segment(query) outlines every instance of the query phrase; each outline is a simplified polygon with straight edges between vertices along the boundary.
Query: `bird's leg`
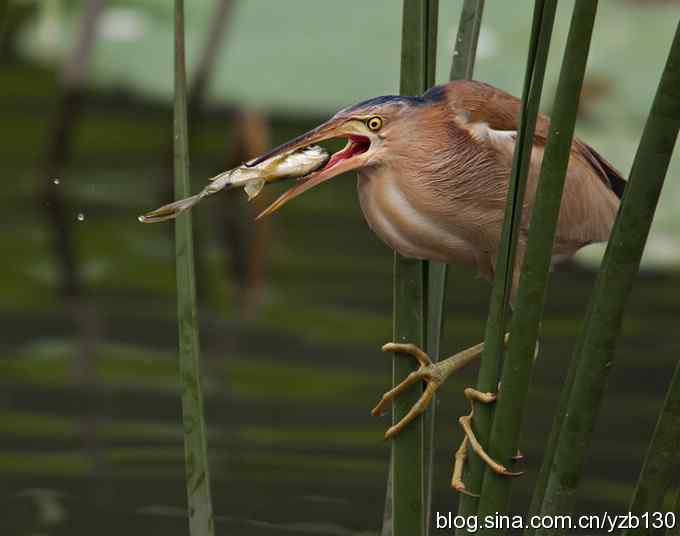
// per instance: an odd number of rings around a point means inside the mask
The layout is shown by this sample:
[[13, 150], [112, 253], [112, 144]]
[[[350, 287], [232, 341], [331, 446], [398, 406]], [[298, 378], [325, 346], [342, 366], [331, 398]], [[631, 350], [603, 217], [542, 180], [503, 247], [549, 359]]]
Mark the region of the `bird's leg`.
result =
[[[464, 431], [465, 435], [460, 447], [456, 453], [451, 484], [453, 488], [462, 493], [473, 496], [479, 496], [467, 490], [465, 485], [462, 480], [462, 473], [464, 464], [467, 457], [467, 450], [469, 444], [477, 455], [495, 472], [501, 475], [508, 476], [519, 476], [524, 472], [511, 472], [504, 466], [492, 459], [485, 451], [477, 439], [472, 429], [471, 423], [474, 415], [474, 402], [478, 402], [487, 404], [495, 402], [497, 395], [493, 393], [484, 393], [472, 388], [466, 388], [463, 395], [469, 400], [471, 408], [470, 413], [459, 418], [459, 422]], [[517, 455], [512, 459], [521, 459], [522, 454], [518, 451]]]
[[[467, 457], [468, 444], [472, 445], [473, 449], [482, 460], [494, 471], [499, 474], [507, 476], [520, 476], [523, 472], [513, 472], [509, 471], [502, 465], [494, 461], [484, 450], [477, 439], [472, 429], [471, 423], [474, 415], [474, 402], [487, 403], [494, 403], [497, 397], [494, 393], [483, 393], [475, 389], [469, 388], [464, 389], [464, 396], [470, 401], [471, 409], [468, 415], [459, 417], [459, 421], [465, 433], [465, 436], [459, 448], [456, 452], [454, 459], [454, 465], [451, 484], [453, 488], [462, 493], [477, 497], [478, 495], [467, 490], [462, 480], [462, 474], [465, 461]], [[513, 461], [521, 461], [524, 457], [522, 452], [518, 449], [516, 454], [512, 458]], [[537, 359], [539, 348], [539, 344], [537, 340], [535, 347], [533, 359]], [[506, 333], [505, 341], [507, 344], [508, 336]]]
[[[460, 492], [471, 496], [478, 497], [479, 495], [472, 492], [468, 491], [462, 480], [462, 475], [465, 461], [467, 458], [468, 445], [472, 440], [473, 444], [473, 450], [475, 444], [480, 448], [478, 441], [471, 431], [470, 436], [466, 433], [462, 442], [454, 457], [454, 464], [451, 484], [453, 488]], [[474, 400], [478, 401], [482, 403], [493, 403], [496, 399], [496, 395], [492, 393], [484, 393], [467, 387], [464, 391], [464, 396], [470, 401], [470, 413], [466, 416], [460, 417], [459, 421], [464, 428], [463, 420], [469, 423], [474, 415]]]
[[462, 480], [462, 475], [465, 461], [467, 457], [468, 445], [469, 441], [467, 435], [464, 438], [455, 454], [451, 484], [453, 488], [460, 492], [477, 498], [479, 495], [472, 492], [468, 491]]
[[397, 423], [388, 429], [385, 434], [386, 439], [393, 437], [420, 414], [424, 412], [438, 387], [453, 373], [480, 357], [484, 347], [483, 343], [478, 344], [437, 363], [433, 363], [425, 352], [414, 344], [387, 343], [382, 348], [383, 352], [402, 353], [412, 355], [420, 364], [419, 368], [410, 374], [400, 383], [392, 389], [384, 394], [382, 398], [372, 411], [372, 415], [376, 416], [381, 415], [397, 396], [413, 384], [424, 380], [427, 385], [422, 395], [405, 416]]

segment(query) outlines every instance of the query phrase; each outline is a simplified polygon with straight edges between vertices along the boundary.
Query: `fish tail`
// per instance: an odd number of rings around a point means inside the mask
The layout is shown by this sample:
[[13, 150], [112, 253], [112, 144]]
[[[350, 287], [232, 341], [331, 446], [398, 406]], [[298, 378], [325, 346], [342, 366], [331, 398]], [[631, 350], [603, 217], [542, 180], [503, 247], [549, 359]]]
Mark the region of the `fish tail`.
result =
[[176, 218], [177, 215], [184, 211], [189, 209], [199, 202], [204, 195], [198, 194], [193, 196], [185, 198], [163, 206], [155, 210], [142, 215], [138, 219], [143, 223], [156, 223]]

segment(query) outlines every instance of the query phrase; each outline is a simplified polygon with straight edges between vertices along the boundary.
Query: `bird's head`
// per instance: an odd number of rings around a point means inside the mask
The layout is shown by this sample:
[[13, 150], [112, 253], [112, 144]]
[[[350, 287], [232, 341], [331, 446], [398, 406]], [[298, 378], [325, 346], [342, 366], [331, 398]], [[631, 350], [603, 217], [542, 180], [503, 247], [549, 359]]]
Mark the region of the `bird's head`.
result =
[[333, 154], [324, 167], [302, 178], [259, 215], [257, 218], [270, 214], [295, 197], [319, 184], [348, 171], [357, 170], [371, 166], [382, 166], [399, 153], [399, 148], [410, 139], [414, 126], [414, 114], [438, 99], [427, 98], [428, 94], [422, 97], [383, 96], [368, 100], [341, 110], [330, 119], [317, 127], [277, 147], [247, 164], [253, 166], [267, 159], [278, 155], [290, 153], [310, 145], [332, 139], [341, 138], [348, 140], [343, 149]]

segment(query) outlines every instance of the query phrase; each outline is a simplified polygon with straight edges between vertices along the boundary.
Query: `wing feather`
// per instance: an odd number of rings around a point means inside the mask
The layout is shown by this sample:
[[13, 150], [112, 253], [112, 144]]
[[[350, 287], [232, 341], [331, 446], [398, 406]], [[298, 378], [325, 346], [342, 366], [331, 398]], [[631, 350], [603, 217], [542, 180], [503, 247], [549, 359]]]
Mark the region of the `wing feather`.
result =
[[[455, 81], [448, 84], [449, 103], [457, 113], [457, 117], [461, 118], [473, 137], [479, 138], [479, 124], [485, 124], [497, 134], [509, 131], [515, 134], [518, 128], [521, 101], [508, 93], [485, 83], [474, 81]], [[583, 160], [591, 166], [599, 179], [605, 183], [620, 199], [627, 183], [619, 171], [596, 151], [575, 136], [571, 151], [580, 154]], [[535, 146], [544, 146], [548, 137], [550, 121], [545, 114], [539, 113], [536, 122], [534, 141]]]
[[[556, 243], [556, 253], [572, 254], [575, 250], [588, 243], [607, 240], [626, 184], [622, 176], [612, 165], [586, 143], [574, 136], [558, 225]], [[494, 146], [508, 170], [511, 164], [519, 118], [521, 101], [509, 94], [485, 83], [471, 81], [455, 81], [447, 85], [448, 104], [453, 109], [456, 125], [466, 131], [478, 143]], [[549, 131], [550, 121], [546, 115], [540, 113], [537, 118], [527, 191], [526, 204], [533, 205], [540, 167]], [[526, 230], [530, 216], [528, 213], [522, 226]]]

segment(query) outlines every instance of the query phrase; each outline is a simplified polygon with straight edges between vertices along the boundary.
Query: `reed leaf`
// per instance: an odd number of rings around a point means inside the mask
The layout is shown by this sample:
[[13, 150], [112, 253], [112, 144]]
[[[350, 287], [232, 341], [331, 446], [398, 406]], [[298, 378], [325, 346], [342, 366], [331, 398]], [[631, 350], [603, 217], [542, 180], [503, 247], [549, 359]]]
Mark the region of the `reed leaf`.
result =
[[[503, 465], [510, 466], [512, 458], [517, 451], [528, 390], [535, 346], [538, 338], [551, 262], [553, 246], [577, 113], [580, 94], [584, 76], [598, 1], [588, 0], [576, 0], [555, 100], [554, 111], [550, 126], [549, 138], [546, 146], [529, 230], [527, 248], [521, 272], [516, 305], [512, 320], [508, 348], [501, 381], [502, 393], [497, 402], [488, 450], [491, 456]], [[486, 468], [479, 508], [479, 516], [507, 509], [510, 497], [511, 479], [500, 476]]]
[[[578, 345], [579, 351], [571, 366], [576, 368], [573, 385], [566, 408], [559, 408], [564, 415], [549, 475], [541, 512], [547, 515], [568, 513], [572, 510], [575, 491], [578, 485], [586, 447], [601, 403], [607, 377], [613, 361], [615, 348], [627, 299], [634, 282], [680, 126], [680, 25], [676, 31], [669, 55], [634, 161], [618, 217], [612, 232], [590, 304], [586, 323], [583, 327]], [[536, 534], [548, 534], [544, 530]]]
[[[450, 75], [450, 80], [468, 79], [472, 77], [484, 4], [484, 0], [465, 0], [462, 8], [454, 50]], [[426, 273], [427, 318], [426, 341], [426, 351], [433, 361], [438, 361], [440, 356], [440, 343], [444, 314], [444, 306], [446, 294], [447, 264], [430, 261]], [[436, 404], [436, 394], [435, 394], [424, 417], [426, 480], [425, 484], [426, 502], [426, 521], [431, 519], [432, 490], [434, 459], [434, 447]], [[428, 521], [425, 533], [429, 533], [430, 525]], [[433, 58], [436, 51], [432, 50]]]
[[451, 80], [468, 79], [472, 79], [473, 75], [478, 43], [479, 35], [484, 7], [484, 0], [464, 0], [460, 18], [454, 50], [449, 79]]
[[[495, 392], [498, 384], [510, 286], [513, 277], [514, 259], [522, 206], [535, 125], [540, 99], [556, 7], [556, 0], [536, 0], [535, 4], [524, 85], [520, 121], [514, 155], [500, 247], [495, 272], [495, 278], [485, 336], [485, 345], [478, 378], [477, 389], [484, 392]], [[475, 404], [474, 432], [482, 445], [487, 445], [493, 417], [493, 405]], [[480, 490], [485, 467], [481, 460], [470, 451], [465, 478], [467, 488], [473, 492]], [[477, 510], [478, 498], [465, 495], [460, 498], [459, 515], [473, 515]]]
[[[208, 464], [206, 431], [203, 413], [203, 400], [199, 362], [200, 355], [197, 322], [196, 289], [194, 270], [194, 254], [191, 215], [189, 211], [177, 216], [175, 227], [176, 261], [178, 305], [180, 379], [185, 452], [185, 462], [189, 525], [191, 536], [213, 536], [214, 524]], [[180, 199], [190, 195], [189, 157], [188, 146], [186, 71], [184, 28], [184, 0], [175, 0], [175, 80], [174, 103], [174, 156], [175, 198]]]
[[[639, 515], [646, 513], [662, 512], [665, 496], [676, 474], [680, 450], [680, 361], [676, 367], [657, 422], [629, 508], [629, 512]], [[631, 527], [623, 532], [624, 536], [635, 534], [648, 534], [649, 530], [642, 525], [635, 528]]]
[[[427, 324], [425, 328], [425, 350], [434, 362], [439, 361], [440, 351], [440, 343], [443, 325], [447, 277], [447, 264], [430, 261], [424, 264], [424, 290], [426, 298], [426, 314]], [[425, 506], [426, 534], [430, 533], [430, 525], [434, 468], [436, 407], [436, 393], [432, 399], [423, 418], [424, 433], [425, 495]]]
[[[401, 433], [393, 439], [391, 456], [393, 529], [393, 536], [417, 536], [425, 533], [424, 448], [423, 421], [419, 417]], [[400, 92], [405, 95], [421, 94], [434, 83], [434, 75], [438, 0], [403, 0], [402, 50]], [[425, 341], [426, 310], [427, 304], [425, 284], [429, 265], [421, 261], [404, 258], [395, 253], [394, 272], [394, 341], [415, 343], [422, 347]], [[395, 354], [393, 360], [393, 380], [394, 386], [404, 379], [417, 365], [411, 356]], [[416, 389], [411, 389], [396, 400], [393, 406], [393, 423], [398, 422], [418, 399], [420, 392]]]
[[[423, 264], [424, 320], [424, 348], [433, 361], [439, 360], [440, 342], [442, 332], [447, 269], [445, 264], [426, 260]], [[423, 448], [424, 474], [424, 531], [426, 535], [430, 533], [430, 526], [433, 478], [434, 471], [436, 394], [423, 415]], [[436, 48], [439, 4], [437, 0], [430, 0], [427, 9], [426, 34], [426, 56], [425, 60], [427, 67], [425, 75], [423, 92], [434, 84], [436, 71]]]

